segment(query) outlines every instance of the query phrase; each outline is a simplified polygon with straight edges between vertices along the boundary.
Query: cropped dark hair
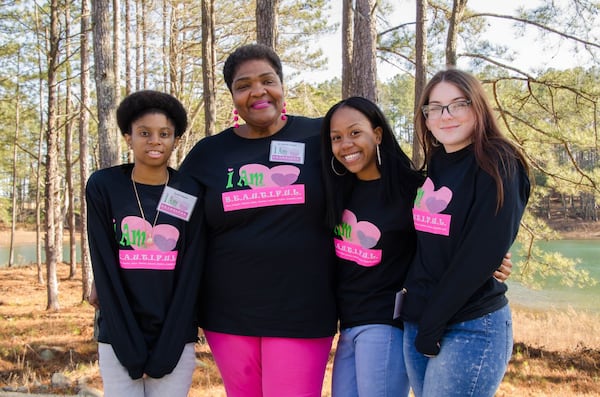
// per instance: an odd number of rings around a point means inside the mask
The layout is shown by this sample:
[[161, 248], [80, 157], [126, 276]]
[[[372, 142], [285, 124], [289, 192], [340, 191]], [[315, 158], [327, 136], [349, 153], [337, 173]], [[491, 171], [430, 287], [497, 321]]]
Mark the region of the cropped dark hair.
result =
[[[324, 180], [326, 200], [326, 221], [329, 227], [334, 227], [341, 222], [342, 213], [356, 183], [357, 179], [356, 175], [346, 170], [343, 165], [334, 158], [330, 134], [331, 120], [335, 112], [342, 107], [352, 108], [363, 114], [369, 121], [373, 129], [380, 127], [382, 131], [382, 139], [380, 145], [381, 164], [377, 164], [385, 190], [384, 197], [373, 199], [391, 202], [402, 199], [410, 201], [414, 200], [417, 188], [425, 181], [423, 175], [415, 169], [411, 160], [404, 152], [398, 143], [391, 127], [384, 114], [376, 104], [364, 97], [351, 97], [339, 102], [329, 109], [323, 120], [321, 134], [322, 175]], [[332, 163], [338, 173], [344, 173], [340, 176], [332, 168]]]
[[245, 62], [251, 60], [263, 60], [268, 62], [272, 66], [282, 83], [283, 83], [283, 74], [281, 61], [279, 57], [271, 47], [261, 44], [249, 44], [237, 48], [234, 52], [230, 54], [225, 62], [223, 69], [224, 80], [230, 92], [232, 91], [233, 78], [240, 65]]
[[187, 113], [180, 101], [171, 95], [162, 92], [151, 90], [143, 90], [131, 94], [122, 100], [116, 112], [117, 122], [122, 135], [131, 134], [131, 126], [133, 122], [148, 114], [157, 113], [164, 114], [175, 126], [175, 137], [179, 137], [184, 133], [187, 128]]

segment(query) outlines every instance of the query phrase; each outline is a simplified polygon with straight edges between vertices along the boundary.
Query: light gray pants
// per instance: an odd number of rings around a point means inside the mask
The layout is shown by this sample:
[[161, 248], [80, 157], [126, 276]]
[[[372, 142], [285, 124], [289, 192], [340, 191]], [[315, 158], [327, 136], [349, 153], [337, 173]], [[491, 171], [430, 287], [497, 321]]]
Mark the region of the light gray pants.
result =
[[103, 381], [104, 393], [105, 397], [120, 397], [124, 396], [131, 397], [186, 397], [191, 386], [193, 372], [195, 368], [195, 358], [194, 343], [190, 343], [186, 344], [178, 362], [172, 373], [160, 378], [143, 377], [135, 380], [130, 377], [126, 369], [121, 364], [117, 358], [110, 344], [99, 343], [98, 347], [99, 357], [99, 368]]

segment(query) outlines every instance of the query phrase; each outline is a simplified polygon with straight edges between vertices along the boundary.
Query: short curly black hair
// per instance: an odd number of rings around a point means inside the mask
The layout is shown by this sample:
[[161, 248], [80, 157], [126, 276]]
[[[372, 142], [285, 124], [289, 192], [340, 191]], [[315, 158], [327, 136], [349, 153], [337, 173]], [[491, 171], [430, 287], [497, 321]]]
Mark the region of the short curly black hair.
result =
[[116, 112], [117, 122], [122, 135], [131, 134], [131, 127], [132, 123], [147, 114], [158, 113], [164, 114], [175, 126], [175, 137], [179, 137], [184, 133], [187, 128], [187, 113], [181, 102], [172, 95], [157, 91], [151, 90], [143, 90], [131, 94], [122, 100]]
[[270, 63], [274, 69], [280, 80], [283, 84], [283, 76], [281, 60], [274, 50], [269, 46], [261, 44], [248, 44], [237, 48], [234, 52], [229, 55], [224, 65], [223, 71], [224, 79], [230, 92], [232, 91], [232, 85], [234, 76], [239, 66], [243, 63], [250, 60], [264, 60]]

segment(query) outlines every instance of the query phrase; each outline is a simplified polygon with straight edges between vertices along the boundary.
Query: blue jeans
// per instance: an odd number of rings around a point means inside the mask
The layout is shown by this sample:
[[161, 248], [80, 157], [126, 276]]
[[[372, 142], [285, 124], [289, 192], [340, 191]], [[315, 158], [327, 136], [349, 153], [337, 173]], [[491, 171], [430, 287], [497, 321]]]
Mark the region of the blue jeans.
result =
[[447, 326], [440, 344], [442, 349], [436, 357], [427, 358], [416, 350], [414, 342], [418, 329], [418, 324], [405, 322], [404, 339], [404, 353], [411, 386], [416, 397], [465, 397], [469, 396], [484, 397], [488, 396], [493, 397], [501, 382], [511, 357], [513, 344], [512, 323], [510, 307], [507, 305], [498, 310], [475, 319]]
[[332, 397], [408, 397], [409, 386], [402, 349], [403, 345], [403, 331], [399, 328], [390, 325], [376, 324], [370, 324], [341, 330], [334, 360], [332, 380]]

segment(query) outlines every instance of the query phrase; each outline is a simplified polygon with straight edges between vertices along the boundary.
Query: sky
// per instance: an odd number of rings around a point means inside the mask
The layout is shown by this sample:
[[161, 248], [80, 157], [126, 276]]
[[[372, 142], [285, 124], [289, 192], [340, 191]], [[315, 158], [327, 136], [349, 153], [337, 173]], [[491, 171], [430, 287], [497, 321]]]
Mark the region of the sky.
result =
[[[533, 72], [536, 68], [549, 67], [560, 69], [571, 67], [586, 62], [574, 56], [566, 44], [552, 49], [545, 48], [534, 42], [537, 38], [537, 31], [529, 27], [526, 31], [524, 37], [515, 37], [511, 22], [495, 19], [488, 19], [490, 24], [486, 38], [492, 42], [508, 44], [518, 55], [511, 65], [528, 72]], [[324, 36], [318, 42], [328, 60], [327, 70], [314, 72], [302, 72], [297, 78], [313, 83], [320, 82], [341, 76], [341, 42], [340, 31]], [[505, 0], [501, 1], [481, 0], [469, 0], [468, 7], [479, 12], [491, 12], [502, 14], [514, 15], [516, 9], [525, 3], [521, 0]], [[415, 22], [415, 0], [395, 0], [396, 8], [389, 21], [395, 25], [407, 22]], [[380, 79], [385, 80], [400, 72], [397, 68], [386, 64], [378, 64], [378, 74]], [[341, 22], [341, 13], [342, 7], [341, 0], [331, 0], [332, 5], [329, 17], [332, 23]], [[527, 9], [540, 4], [541, 0], [527, 0]], [[548, 34], [548, 39], [559, 41], [556, 35]], [[330, 45], [336, 42], [340, 43], [340, 45]], [[466, 65], [461, 65], [459, 60], [459, 67], [466, 67]], [[565, 0], [558, 0], [559, 4]], [[382, 30], [380, 25], [377, 30]]]

